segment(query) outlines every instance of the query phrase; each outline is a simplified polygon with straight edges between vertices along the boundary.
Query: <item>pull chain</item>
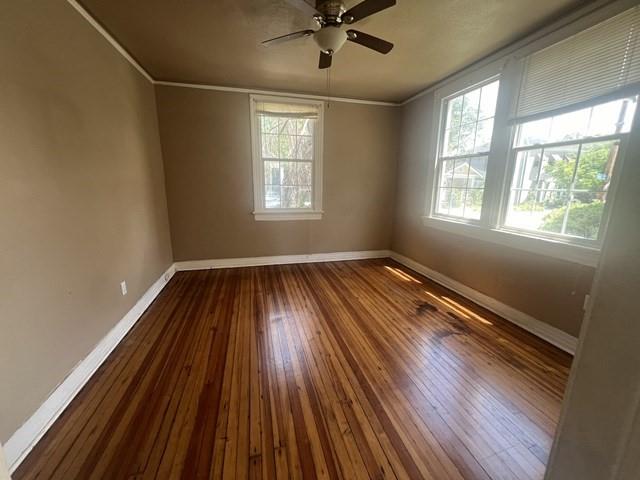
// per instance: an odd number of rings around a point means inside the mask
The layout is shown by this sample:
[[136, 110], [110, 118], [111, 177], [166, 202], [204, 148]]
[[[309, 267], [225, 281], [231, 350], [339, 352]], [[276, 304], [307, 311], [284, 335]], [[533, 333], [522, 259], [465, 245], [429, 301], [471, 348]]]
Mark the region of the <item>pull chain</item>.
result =
[[327, 68], [326, 70], [326, 74], [327, 94], [327, 109], [331, 108], [330, 107], [330, 90], [331, 86], [330, 79], [330, 72], [331, 68]]

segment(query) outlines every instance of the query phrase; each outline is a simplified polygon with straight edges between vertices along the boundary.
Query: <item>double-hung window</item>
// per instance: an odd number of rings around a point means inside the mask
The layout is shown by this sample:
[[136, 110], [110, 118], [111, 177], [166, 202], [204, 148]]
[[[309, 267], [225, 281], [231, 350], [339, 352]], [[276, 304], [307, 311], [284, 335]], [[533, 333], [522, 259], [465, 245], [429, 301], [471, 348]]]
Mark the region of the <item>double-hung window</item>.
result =
[[436, 93], [438, 140], [430, 182], [431, 192], [425, 223], [432, 226], [591, 265], [596, 263], [628, 138], [634, 129], [640, 85], [640, 7], [635, 7], [543, 49], [485, 67], [486, 72], [476, 70], [466, 82], [464, 77], [445, 87]]
[[254, 210], [255, 220], [309, 220], [322, 218], [322, 134], [323, 102], [289, 98], [251, 95], [251, 107], [253, 154]]
[[482, 207], [488, 156], [491, 143], [499, 84], [499, 79], [492, 79], [480, 85], [475, 85], [444, 100], [443, 105], [444, 117], [442, 121], [442, 138], [439, 145], [437, 164], [437, 175], [438, 180], [434, 213], [440, 216], [471, 220], [480, 220]]

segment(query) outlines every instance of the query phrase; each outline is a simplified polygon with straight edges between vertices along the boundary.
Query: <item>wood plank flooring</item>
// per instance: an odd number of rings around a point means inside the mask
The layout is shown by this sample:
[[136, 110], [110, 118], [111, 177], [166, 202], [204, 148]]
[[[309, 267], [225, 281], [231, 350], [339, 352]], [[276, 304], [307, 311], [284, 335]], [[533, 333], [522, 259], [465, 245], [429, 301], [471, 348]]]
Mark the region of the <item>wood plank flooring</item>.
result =
[[332, 478], [467, 479], [542, 479], [571, 362], [570, 356], [389, 259], [179, 272], [20, 467], [14, 479], [147, 479], [156, 478], [213, 479]]

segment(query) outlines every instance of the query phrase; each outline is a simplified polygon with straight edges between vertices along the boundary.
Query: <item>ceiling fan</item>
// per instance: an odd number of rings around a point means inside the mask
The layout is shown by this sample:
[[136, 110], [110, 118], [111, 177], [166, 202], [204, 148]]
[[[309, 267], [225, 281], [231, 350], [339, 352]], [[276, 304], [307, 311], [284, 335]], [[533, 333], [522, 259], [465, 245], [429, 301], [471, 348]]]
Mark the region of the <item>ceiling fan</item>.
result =
[[332, 62], [332, 57], [344, 44], [348, 40], [384, 54], [389, 53], [393, 47], [392, 43], [356, 30], [350, 29], [344, 30], [340, 27], [344, 24], [350, 25], [378, 12], [396, 5], [396, 0], [365, 0], [351, 8], [347, 11], [342, 0], [317, 0], [315, 8], [304, 0], [288, 0], [286, 1], [311, 16], [321, 26], [319, 30], [308, 29], [273, 38], [262, 42], [263, 46], [270, 46], [295, 39], [312, 36], [320, 49], [319, 69], [324, 69], [330, 67]]

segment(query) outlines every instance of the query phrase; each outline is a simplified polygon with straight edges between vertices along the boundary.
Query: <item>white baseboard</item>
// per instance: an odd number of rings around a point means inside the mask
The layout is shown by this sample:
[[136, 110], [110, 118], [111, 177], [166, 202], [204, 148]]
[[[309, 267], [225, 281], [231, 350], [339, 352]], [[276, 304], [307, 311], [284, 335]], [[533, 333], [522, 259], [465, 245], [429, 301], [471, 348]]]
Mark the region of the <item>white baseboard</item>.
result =
[[394, 260], [444, 286], [526, 330], [565, 351], [573, 355], [576, 350], [578, 339], [552, 326], [469, 287], [396, 252], [391, 252], [390, 255]]
[[10, 472], [14, 471], [96, 371], [134, 325], [172, 277], [175, 272], [175, 265], [171, 265], [167, 271], [152, 285], [131, 309], [96, 346], [71, 372], [55, 389], [46, 400], [30, 418], [12, 435], [4, 446], [5, 454]]
[[378, 258], [385, 258], [391, 256], [390, 250], [373, 250], [371, 251], [358, 251], [326, 253], [291, 255], [256, 257], [234, 258], [217, 259], [186, 261], [175, 262], [176, 271], [242, 267], [306, 263], [326, 262]]

